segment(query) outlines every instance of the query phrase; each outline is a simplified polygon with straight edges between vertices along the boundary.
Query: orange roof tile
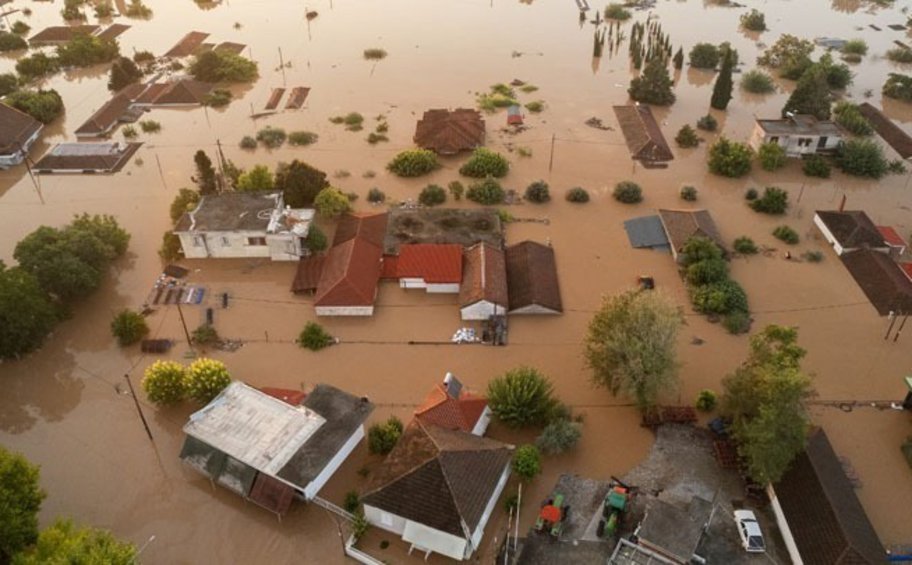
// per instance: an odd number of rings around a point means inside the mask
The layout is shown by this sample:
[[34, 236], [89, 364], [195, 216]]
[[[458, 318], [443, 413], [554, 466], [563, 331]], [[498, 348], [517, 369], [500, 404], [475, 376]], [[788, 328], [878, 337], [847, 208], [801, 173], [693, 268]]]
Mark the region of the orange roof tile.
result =
[[461, 306], [467, 306], [483, 300], [502, 306], [506, 309], [508, 302], [508, 296], [505, 259], [503, 250], [483, 242], [470, 247], [465, 251], [464, 264], [464, 274], [461, 285], [459, 298]]
[[381, 248], [385, 237], [388, 215], [384, 214], [347, 214], [342, 217], [337, 225], [333, 241], [334, 247], [354, 238], [359, 237]]
[[459, 283], [462, 279], [462, 267], [463, 247], [457, 244], [405, 244], [400, 246], [396, 272], [398, 278], [421, 278], [427, 283]]
[[448, 394], [445, 383], [439, 383], [432, 389], [419, 409], [415, 411], [415, 416], [425, 424], [430, 424], [449, 429], [471, 432], [482, 415], [488, 403], [486, 399], [460, 388], [458, 399]]
[[329, 250], [318, 285], [314, 304], [318, 306], [373, 306], [381, 271], [382, 251], [380, 247], [360, 237], [356, 237], [333, 247]]

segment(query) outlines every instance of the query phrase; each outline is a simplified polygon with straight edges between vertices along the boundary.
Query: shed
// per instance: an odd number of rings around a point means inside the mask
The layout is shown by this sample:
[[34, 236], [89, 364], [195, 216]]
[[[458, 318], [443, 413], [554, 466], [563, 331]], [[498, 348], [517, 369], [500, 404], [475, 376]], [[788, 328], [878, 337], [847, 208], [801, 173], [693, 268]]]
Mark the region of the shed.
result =
[[490, 422], [492, 413], [485, 398], [471, 392], [451, 373], [447, 373], [444, 379], [432, 388], [422, 405], [415, 411], [415, 418], [428, 425], [433, 425], [452, 430], [459, 430], [479, 436], [484, 435]]
[[461, 310], [462, 320], [486, 320], [495, 315], [504, 315], [508, 310], [508, 291], [504, 251], [485, 242], [481, 242], [467, 249], [464, 256], [464, 267], [459, 299]]
[[479, 111], [471, 109], [458, 109], [454, 110], [434, 109], [425, 112], [422, 119], [417, 122], [414, 140], [419, 147], [432, 150], [441, 155], [451, 155], [467, 150], [471, 150], [484, 144], [485, 132], [485, 123]]
[[637, 103], [633, 105], [614, 106], [614, 110], [627, 145], [633, 159], [648, 162], [659, 162], [673, 160], [674, 156], [649, 106]]
[[29, 39], [30, 46], [56, 45], [62, 45], [68, 42], [78, 35], [94, 35], [102, 28], [97, 25], [78, 25], [76, 26], [50, 26], [38, 32]]
[[553, 248], [533, 241], [525, 241], [506, 248], [505, 253], [509, 307], [509, 314], [559, 314], [563, 311], [554, 252]]
[[825, 153], [829, 153], [835, 150], [844, 137], [844, 133], [835, 122], [820, 120], [811, 115], [798, 114], [779, 119], [757, 119], [750, 143], [755, 150], [765, 143], [775, 143], [784, 149], [787, 155], [792, 157]]
[[670, 246], [671, 251], [675, 260], [680, 260], [679, 254], [687, 242], [693, 237], [703, 237], [715, 242], [724, 253], [726, 248], [723, 240], [710, 213], [706, 209], [692, 210], [681, 210], [659, 209], [659, 216]]
[[5, 169], [20, 163], [25, 159], [31, 147], [38, 138], [44, 126], [29, 115], [6, 104], [0, 102], [0, 169]]
[[644, 517], [637, 530], [639, 544], [673, 562], [684, 565], [689, 564], [699, 544], [712, 512], [712, 503], [695, 495], [686, 507], [681, 507], [658, 498], [652, 498], [648, 500]]
[[896, 262], [886, 253], [868, 249], [859, 249], [842, 254], [841, 259], [848, 270], [880, 315], [887, 315], [891, 312], [904, 315], [912, 313], [912, 282]]
[[774, 513], [793, 561], [810, 565], [880, 564], [887, 560], [886, 553], [824, 431], [818, 428], [810, 436], [804, 452], [797, 456], [781, 479], [769, 488]]
[[838, 255], [861, 248], [873, 249], [888, 252], [889, 248], [882, 233], [864, 211], [819, 211], [815, 213], [814, 222], [828, 243], [832, 245]]

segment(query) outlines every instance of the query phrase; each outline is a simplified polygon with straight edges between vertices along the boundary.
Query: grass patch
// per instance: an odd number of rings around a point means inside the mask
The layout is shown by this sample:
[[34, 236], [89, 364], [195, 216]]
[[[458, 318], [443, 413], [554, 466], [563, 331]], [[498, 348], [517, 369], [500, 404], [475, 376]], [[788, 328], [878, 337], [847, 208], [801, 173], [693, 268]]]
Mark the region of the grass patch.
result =
[[296, 131], [288, 134], [288, 143], [293, 146], [306, 146], [315, 143], [318, 139], [318, 134], [308, 131]]
[[384, 49], [376, 48], [370, 48], [363, 51], [363, 55], [364, 59], [369, 60], [381, 60], [387, 57], [387, 53]]
[[526, 104], [525, 107], [527, 110], [533, 113], [539, 113], [543, 111], [545, 107], [544, 101], [538, 100], [537, 101], [533, 101]]
[[145, 120], [139, 122], [141, 130], [145, 133], [155, 133], [160, 132], [162, 128], [160, 123], [156, 121], [152, 120]]

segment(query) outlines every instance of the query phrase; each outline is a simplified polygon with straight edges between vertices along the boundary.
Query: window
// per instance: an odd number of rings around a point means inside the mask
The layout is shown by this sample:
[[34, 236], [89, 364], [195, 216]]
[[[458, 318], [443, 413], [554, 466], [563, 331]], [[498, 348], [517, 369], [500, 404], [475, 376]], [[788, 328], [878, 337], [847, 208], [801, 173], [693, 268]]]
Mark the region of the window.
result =
[[222, 236], [220, 239], [221, 246], [224, 247], [230, 247], [231, 245], [230, 241], [228, 237]]
[[799, 138], [798, 142], [798, 146], [801, 147], [810, 147], [812, 143], [812, 139], [810, 138]]
[[247, 237], [247, 246], [267, 246], [266, 237]]
[[204, 240], [203, 236], [193, 236], [193, 246], [196, 247], [203, 247], [204, 245]]
[[770, 143], [779, 144], [779, 137], [777, 136], [771, 136], [769, 140]]

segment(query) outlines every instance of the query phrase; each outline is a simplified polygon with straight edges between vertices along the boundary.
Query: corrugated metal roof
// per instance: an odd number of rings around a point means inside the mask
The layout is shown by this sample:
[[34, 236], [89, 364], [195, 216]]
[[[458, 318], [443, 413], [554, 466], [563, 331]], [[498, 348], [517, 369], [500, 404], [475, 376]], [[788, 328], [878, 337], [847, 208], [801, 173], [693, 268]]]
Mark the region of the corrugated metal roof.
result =
[[661, 220], [658, 216], [647, 216], [624, 221], [624, 227], [632, 247], [637, 248], [649, 248], [670, 250], [669, 242], [664, 230]]

